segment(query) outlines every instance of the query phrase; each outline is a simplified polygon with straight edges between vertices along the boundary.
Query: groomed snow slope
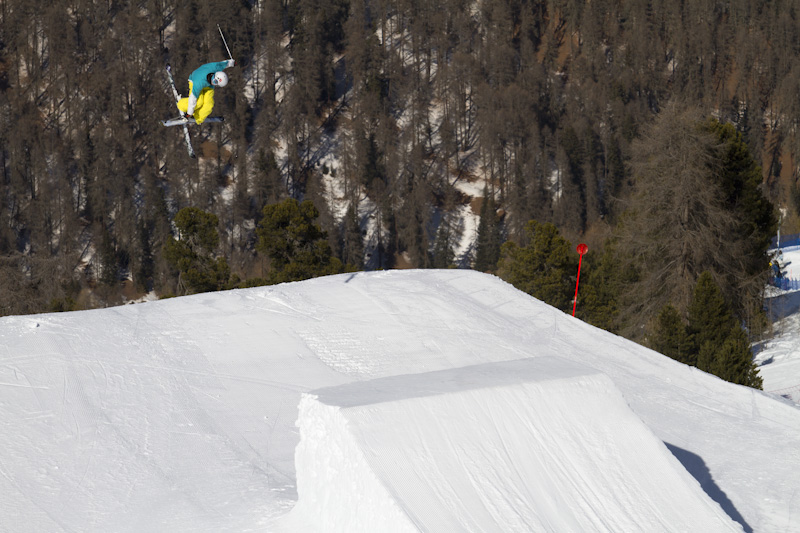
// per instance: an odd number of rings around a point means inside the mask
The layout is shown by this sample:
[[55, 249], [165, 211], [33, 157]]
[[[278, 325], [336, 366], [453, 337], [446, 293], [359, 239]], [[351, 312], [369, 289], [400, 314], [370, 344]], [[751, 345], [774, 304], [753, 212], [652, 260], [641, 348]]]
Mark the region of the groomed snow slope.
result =
[[730, 384], [579, 321], [532, 298], [495, 277], [466, 270], [407, 270], [339, 275], [283, 285], [192, 296], [93, 311], [0, 318], [0, 532], [273, 531], [272, 522], [288, 512], [297, 501], [294, 455], [298, 442], [298, 407], [302, 393], [348, 383], [534, 357], [557, 356], [594, 368], [609, 377], [637, 417], [660, 439], [726, 513], [750, 532], [800, 532], [800, 408], [765, 393]]
[[651, 431], [634, 415], [611, 380], [595, 370], [561, 358], [541, 357], [464, 367], [415, 375], [397, 376], [318, 390], [302, 396], [299, 421], [300, 441], [296, 454], [299, 502], [285, 529], [290, 532], [300, 516], [315, 522], [309, 530], [334, 532], [499, 531], [508, 532], [741, 531]]

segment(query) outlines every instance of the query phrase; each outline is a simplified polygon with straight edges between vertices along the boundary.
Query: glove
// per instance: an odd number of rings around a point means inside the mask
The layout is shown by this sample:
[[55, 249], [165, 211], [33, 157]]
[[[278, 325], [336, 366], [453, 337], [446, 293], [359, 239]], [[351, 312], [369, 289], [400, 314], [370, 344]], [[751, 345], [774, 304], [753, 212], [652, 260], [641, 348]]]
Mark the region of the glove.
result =
[[228, 62], [228, 67], [232, 67], [235, 66], [236, 63], [234, 59], [229, 59]]
[[188, 120], [192, 120], [194, 116], [188, 113], [184, 113], [182, 117]]

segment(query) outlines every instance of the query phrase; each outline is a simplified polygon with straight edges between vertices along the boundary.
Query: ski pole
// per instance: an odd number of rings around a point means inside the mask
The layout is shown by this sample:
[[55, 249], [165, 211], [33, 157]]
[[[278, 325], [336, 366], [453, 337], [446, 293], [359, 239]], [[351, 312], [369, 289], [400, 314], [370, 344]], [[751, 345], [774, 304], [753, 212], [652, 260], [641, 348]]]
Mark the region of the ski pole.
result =
[[224, 44], [229, 55], [229, 58], [233, 60], [232, 55], [224, 37], [224, 36], [220, 27], [218, 23], [218, 29]]

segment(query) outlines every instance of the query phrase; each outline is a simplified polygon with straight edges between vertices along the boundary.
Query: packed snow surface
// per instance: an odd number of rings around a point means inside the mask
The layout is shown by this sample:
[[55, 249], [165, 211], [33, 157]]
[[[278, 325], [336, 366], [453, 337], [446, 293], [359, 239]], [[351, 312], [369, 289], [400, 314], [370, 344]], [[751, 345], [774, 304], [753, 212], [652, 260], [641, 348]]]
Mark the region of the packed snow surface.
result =
[[299, 504], [292, 513], [315, 520], [314, 530], [402, 532], [425, 531], [578, 531], [741, 531], [652, 432], [632, 412], [608, 376], [566, 359], [545, 356], [359, 382], [319, 390], [301, 399], [299, 424], [301, 440], [296, 455]]
[[[677, 524], [712, 521], [716, 505], [744, 531], [800, 532], [800, 408], [779, 396], [732, 385], [581, 322], [534, 299], [492, 276], [464, 270], [412, 270], [348, 274], [276, 286], [198, 295], [93, 311], [0, 318], [0, 531], [26, 532], [91, 531], [275, 531], [290, 513], [310, 481], [309, 494], [346, 498], [356, 506], [370, 501], [381, 502], [388, 516], [415, 516], [422, 511], [400, 495], [433, 489], [412, 485], [429, 465], [452, 474], [450, 490], [459, 495], [481, 495], [484, 507], [548, 516], [548, 500], [531, 498], [526, 480], [498, 479], [502, 470], [548, 472], [547, 487], [565, 490], [577, 482], [597, 488], [568, 509], [578, 524], [593, 523], [600, 508], [629, 482], [646, 483], [636, 475], [642, 462], [655, 461], [656, 483], [664, 479], [664, 494], [637, 494], [665, 508], [642, 510], [636, 500], [612, 517], [616, 524], [658, 512], [669, 518], [690, 499], [698, 501]], [[592, 370], [558, 384], [539, 377], [499, 385], [492, 382], [433, 395], [419, 391], [436, 373], [529, 358], [568, 361]], [[413, 449], [417, 443], [444, 442], [454, 450], [476, 446], [475, 433], [487, 435], [486, 445], [498, 451], [508, 445], [508, 455], [493, 462], [488, 448], [478, 457], [494, 476], [494, 486], [466, 487], [466, 463]], [[329, 472], [302, 470], [315, 461], [336, 468], [351, 464], [391, 495], [387, 500], [365, 490], [335, 495]], [[384, 402], [373, 397], [364, 405], [346, 405], [342, 391], [363, 381], [366, 388], [392, 379], [399, 389]], [[408, 478], [388, 476], [378, 441], [397, 451], [398, 468], [409, 467]], [[324, 438], [334, 439], [349, 455], [311, 457], [301, 446], [321, 446]], [[633, 429], [642, 446], [633, 446], [620, 435], [604, 441], [597, 429], [617, 424]], [[445, 515], [425, 514], [425, 520], [468, 520], [453, 500]], [[300, 444], [305, 424], [314, 419], [330, 430]], [[543, 440], [527, 444], [538, 453], [526, 463], [514, 459], [535, 430]], [[590, 456], [615, 452], [620, 477]], [[520, 428], [496, 428], [496, 423], [520, 420]], [[592, 400], [609, 406], [609, 413], [591, 410]], [[663, 452], [666, 447], [697, 485]], [[401, 407], [396, 420], [391, 420], [390, 403]], [[303, 479], [295, 470], [296, 450]], [[300, 517], [313, 526], [315, 517]], [[706, 495], [696, 499], [698, 485]]]

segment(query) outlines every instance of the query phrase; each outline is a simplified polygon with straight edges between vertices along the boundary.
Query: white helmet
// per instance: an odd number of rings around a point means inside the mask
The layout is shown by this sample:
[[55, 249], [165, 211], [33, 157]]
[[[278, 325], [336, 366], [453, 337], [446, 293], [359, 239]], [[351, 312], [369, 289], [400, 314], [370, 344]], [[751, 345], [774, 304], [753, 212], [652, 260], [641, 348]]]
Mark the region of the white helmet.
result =
[[227, 74], [222, 71], [219, 71], [214, 74], [212, 81], [212, 85], [219, 87], [225, 87], [228, 82], [228, 78]]

